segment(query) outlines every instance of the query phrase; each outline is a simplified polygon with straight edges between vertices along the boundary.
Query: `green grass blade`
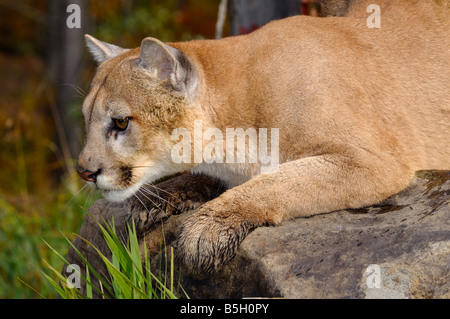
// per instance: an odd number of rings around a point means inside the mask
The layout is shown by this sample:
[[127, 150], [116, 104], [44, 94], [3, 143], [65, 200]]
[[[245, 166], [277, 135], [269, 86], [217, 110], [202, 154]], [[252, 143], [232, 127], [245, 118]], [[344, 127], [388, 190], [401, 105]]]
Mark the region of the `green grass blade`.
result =
[[[63, 234], [66, 240], [83, 262], [91, 271], [94, 275], [103, 285], [107, 289], [110, 294], [112, 294], [112, 292], [109, 287], [102, 278], [88, 262], [82, 254], [78, 250], [70, 240]], [[63, 261], [66, 265], [70, 265], [70, 263], [60, 254], [44, 240], [44, 244], [45, 242], [49, 247], [56, 255], [59, 259]], [[106, 297], [106, 295], [102, 292], [94, 285], [91, 286], [99, 293], [103, 296]], [[80, 274], [81, 279], [87, 282], [87, 278], [85, 277]], [[77, 235], [79, 238], [87, 242], [87, 240]]]
[[21, 279], [22, 278], [17, 277], [17, 280], [23, 284], [28, 288], [32, 290], [43, 299], [48, 299], [44, 296], [39, 292], [27, 283]]
[[[70, 240], [63, 234], [66, 240], [85, 265], [86, 269], [84, 277], [76, 270], [81, 279], [85, 280], [86, 286], [86, 296], [82, 295], [78, 289], [74, 289], [67, 286], [68, 282], [66, 278], [47, 263], [48, 266], [58, 279], [57, 281], [44, 274], [45, 277], [61, 297], [66, 298], [93, 298], [93, 292], [94, 288], [104, 298], [108, 296], [102, 291], [104, 286], [113, 298], [177, 298], [174, 292], [174, 258], [173, 247], [170, 251], [170, 270], [167, 269], [168, 265], [167, 258], [169, 254], [165, 254], [165, 273], [164, 280], [161, 274], [159, 278], [151, 272], [150, 262], [146, 245], [143, 246], [144, 253], [142, 255], [134, 222], [130, 225], [127, 225], [128, 239], [127, 244], [118, 237], [113, 219], [109, 224], [104, 221], [104, 226], [94, 219], [97, 223], [100, 230], [111, 253], [111, 258], [106, 257], [100, 250], [87, 240], [78, 235], [78, 237], [94, 249], [101, 259], [104, 264], [109, 275], [109, 279], [102, 278]], [[68, 261], [44, 240], [47, 245], [65, 265], [69, 265]], [[94, 275], [99, 281], [100, 289], [93, 285], [91, 281]], [[170, 287], [166, 287], [166, 283], [169, 283]]]
[[93, 299], [92, 285], [90, 279], [89, 269], [86, 265], [86, 294], [87, 298], [92, 299]]
[[128, 224], [129, 242], [129, 249], [131, 256], [132, 265], [133, 273], [133, 279], [135, 283], [140, 289], [145, 291], [146, 279], [143, 271], [141, 255], [139, 245], [137, 238], [134, 220], [131, 228]]
[[100, 252], [97, 248], [90, 244], [97, 252], [102, 259], [106, 266], [108, 271], [110, 274], [113, 280], [117, 285], [121, 294], [121, 298], [131, 298], [132, 296], [133, 288], [141, 296], [145, 296], [145, 291], [143, 291], [137, 286], [128, 278], [128, 274], [120, 271], [120, 269], [115, 266], [112, 261], [111, 261]]
[[44, 276], [54, 288], [62, 298], [67, 299], [72, 299], [83, 298], [83, 297], [79, 291], [75, 287], [71, 288], [67, 286], [67, 280], [68, 279], [63, 276], [55, 269], [44, 260], [44, 262], [48, 267], [56, 276], [59, 280], [59, 283], [54, 280], [42, 271], [42, 272]]
[[144, 254], [145, 272], [146, 278], [145, 276], [145, 281], [147, 285], [147, 296], [148, 294], [149, 298], [152, 298], [154, 294], [154, 288], [153, 290], [152, 280], [149, 269], [150, 269], [150, 260], [148, 254], [147, 247], [145, 241], [144, 242]]
[[70, 296], [65, 289], [61, 288], [61, 286], [57, 283], [50, 277], [47, 274], [43, 273], [44, 276], [53, 287], [63, 299], [70, 299]]
[[109, 248], [116, 256], [120, 265], [123, 265], [124, 271], [128, 273], [131, 271], [130, 266], [131, 265], [130, 260], [131, 258], [128, 252], [117, 236], [115, 232], [114, 223], [111, 229], [108, 225], [106, 230], [100, 223], [98, 225], [102, 233]]
[[171, 272], [170, 279], [170, 290], [173, 294], [173, 288], [174, 270], [174, 254], [173, 247], [170, 247], [171, 256], [171, 260], [170, 271]]

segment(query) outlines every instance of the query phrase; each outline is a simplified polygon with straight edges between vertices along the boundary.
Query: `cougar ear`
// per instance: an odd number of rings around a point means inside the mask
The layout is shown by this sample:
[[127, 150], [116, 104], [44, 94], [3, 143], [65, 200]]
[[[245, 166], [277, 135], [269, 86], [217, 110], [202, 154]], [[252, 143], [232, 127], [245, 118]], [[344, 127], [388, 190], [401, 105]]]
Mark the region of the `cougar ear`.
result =
[[183, 90], [190, 87], [193, 82], [193, 69], [189, 61], [182, 52], [154, 38], [148, 37], [141, 42], [140, 53], [140, 65], [151, 73], [155, 77], [162, 81], [166, 79], [175, 90]]
[[98, 64], [100, 64], [107, 60], [117, 56], [124, 52], [129, 50], [99, 40], [87, 34], [85, 36], [86, 44], [94, 59]]

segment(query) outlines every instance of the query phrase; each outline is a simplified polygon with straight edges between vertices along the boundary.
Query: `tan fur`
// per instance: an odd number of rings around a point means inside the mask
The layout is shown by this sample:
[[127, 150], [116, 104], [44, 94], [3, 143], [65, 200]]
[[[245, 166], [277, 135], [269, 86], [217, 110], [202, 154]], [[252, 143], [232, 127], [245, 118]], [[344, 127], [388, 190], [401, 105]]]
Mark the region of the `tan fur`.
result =
[[[450, 169], [450, 10], [448, 1], [416, 0], [378, 0], [381, 11], [381, 29], [369, 29], [366, 24], [366, 6], [374, 1], [357, 1], [345, 18], [294, 17], [273, 22], [248, 35], [215, 40], [206, 40], [167, 44], [183, 53], [192, 65], [193, 89], [182, 91], [171, 90], [157, 83], [154, 76], [136, 66], [140, 49], [131, 50], [101, 63], [83, 108], [87, 126], [87, 141], [79, 160], [79, 166], [89, 170], [89, 159], [105, 174], [110, 174], [109, 184], [120, 189], [117, 170], [121, 166], [153, 166], [149, 169], [134, 168], [132, 184], [147, 174], [156, 178], [185, 170], [201, 173], [220, 178], [231, 188], [218, 197], [204, 204], [183, 226], [178, 249], [184, 261], [196, 270], [216, 268], [233, 256], [240, 242], [252, 228], [267, 224], [277, 224], [287, 219], [349, 208], [356, 208], [377, 203], [407, 187], [417, 170], [434, 169]], [[195, 119], [203, 120], [203, 128], [280, 128], [280, 166], [275, 174], [259, 174], [254, 165], [222, 165], [192, 164], [174, 165], [168, 155], [175, 142], [170, 139], [171, 130], [179, 126], [192, 130]], [[132, 119], [132, 135], [117, 149], [105, 142], [104, 123], [109, 120], [105, 107], [109, 101], [116, 101]], [[151, 175], [150, 170], [157, 170], [158, 174]]]

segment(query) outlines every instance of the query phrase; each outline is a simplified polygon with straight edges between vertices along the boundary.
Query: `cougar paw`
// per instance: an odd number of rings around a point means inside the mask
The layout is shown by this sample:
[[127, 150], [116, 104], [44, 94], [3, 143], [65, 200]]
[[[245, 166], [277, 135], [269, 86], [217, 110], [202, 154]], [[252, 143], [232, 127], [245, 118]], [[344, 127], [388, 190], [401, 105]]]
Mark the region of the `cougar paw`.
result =
[[182, 224], [180, 234], [177, 245], [177, 253], [182, 262], [193, 272], [209, 272], [218, 269], [223, 264], [233, 258], [240, 243], [254, 226], [252, 223], [243, 219], [236, 213], [222, 212], [218, 212], [206, 207], [201, 207], [198, 211], [191, 216]]

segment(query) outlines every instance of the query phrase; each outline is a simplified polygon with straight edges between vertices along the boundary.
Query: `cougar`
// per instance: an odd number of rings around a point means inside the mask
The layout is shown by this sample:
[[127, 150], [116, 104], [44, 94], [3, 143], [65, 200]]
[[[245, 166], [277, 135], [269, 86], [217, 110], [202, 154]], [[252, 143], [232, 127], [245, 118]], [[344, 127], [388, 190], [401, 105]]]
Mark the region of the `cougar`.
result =
[[[87, 45], [99, 65], [82, 108], [86, 128], [86, 139], [77, 166], [80, 176], [100, 190], [106, 199], [125, 203], [141, 231], [175, 213], [196, 210], [181, 226], [177, 250], [182, 261], [193, 270], [213, 271], [232, 258], [245, 236], [255, 227], [279, 224], [286, 220], [344, 209], [354, 209], [377, 203], [406, 188], [417, 170], [450, 169], [450, 18], [449, 0], [377, 0], [381, 22], [378, 28], [369, 27], [367, 7], [374, 1], [330, 1], [341, 5], [336, 17], [317, 18], [298, 16], [271, 22], [250, 34], [219, 39], [164, 43], [152, 37], [144, 38], [139, 48], [126, 49], [86, 36]], [[262, 160], [261, 153], [273, 158], [272, 164]], [[158, 184], [159, 179], [176, 176]]]

